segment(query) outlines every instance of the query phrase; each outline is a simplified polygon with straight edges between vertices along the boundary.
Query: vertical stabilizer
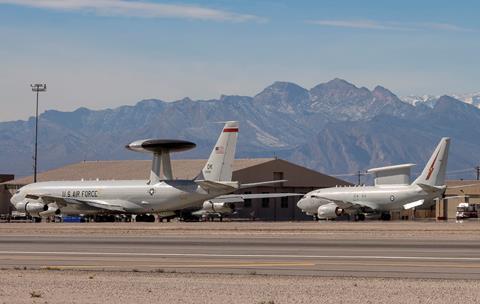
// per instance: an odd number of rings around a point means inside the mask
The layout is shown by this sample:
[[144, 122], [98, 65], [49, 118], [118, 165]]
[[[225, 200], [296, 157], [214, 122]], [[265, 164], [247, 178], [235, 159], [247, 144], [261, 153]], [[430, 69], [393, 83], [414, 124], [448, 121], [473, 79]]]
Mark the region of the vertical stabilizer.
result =
[[415, 180], [414, 184], [423, 184], [431, 186], [445, 186], [445, 179], [448, 156], [450, 142], [450, 138], [443, 137], [428, 162], [421, 175]]
[[235, 153], [238, 134], [238, 130], [239, 123], [235, 121], [226, 122], [214, 148], [211, 153], [207, 162], [201, 173], [196, 179], [201, 179], [213, 181], [231, 181], [232, 177], [232, 170]]

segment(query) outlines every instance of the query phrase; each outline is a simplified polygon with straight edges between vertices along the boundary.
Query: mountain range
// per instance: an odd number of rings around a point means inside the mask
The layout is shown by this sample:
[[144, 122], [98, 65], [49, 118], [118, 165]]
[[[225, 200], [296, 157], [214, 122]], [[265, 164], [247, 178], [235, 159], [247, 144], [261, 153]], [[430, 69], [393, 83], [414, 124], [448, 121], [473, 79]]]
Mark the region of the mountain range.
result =
[[[448, 171], [465, 169], [465, 178], [473, 177], [473, 167], [480, 162], [480, 109], [471, 103], [467, 103], [450, 96], [435, 97], [433, 102], [414, 102], [402, 100], [386, 88], [378, 86], [371, 90], [364, 87], [358, 87], [342, 79], [335, 79], [318, 85], [308, 90], [291, 82], [275, 82], [253, 97], [222, 95], [219, 99], [207, 100], [192, 100], [188, 98], [171, 102], [153, 99], [141, 101], [134, 105], [96, 111], [84, 108], [69, 112], [49, 110], [41, 114], [39, 120], [39, 170], [41, 171], [84, 160], [129, 159], [144, 159], [149, 156], [125, 150], [124, 146], [134, 140], [145, 138], [176, 138], [194, 141], [198, 145], [196, 149], [176, 155], [175, 158], [207, 158], [221, 128], [221, 124], [213, 123], [228, 120], [239, 120], [241, 128], [237, 151], [238, 158], [276, 156], [330, 174], [344, 174], [379, 166], [409, 162], [418, 163], [416, 171], [420, 171], [440, 138], [444, 136], [453, 137]], [[24, 121], [0, 122], [0, 173], [13, 173], [20, 176], [30, 175], [32, 171], [34, 117]]]
[[[428, 95], [417, 96], [415, 95], [406, 96], [401, 98], [404, 101], [410, 104], [415, 105], [422, 103], [431, 107], [433, 107], [438, 100], [442, 96]], [[459, 100], [472, 105], [480, 109], [480, 92], [476, 93], [460, 94], [452, 94], [451, 96]]]

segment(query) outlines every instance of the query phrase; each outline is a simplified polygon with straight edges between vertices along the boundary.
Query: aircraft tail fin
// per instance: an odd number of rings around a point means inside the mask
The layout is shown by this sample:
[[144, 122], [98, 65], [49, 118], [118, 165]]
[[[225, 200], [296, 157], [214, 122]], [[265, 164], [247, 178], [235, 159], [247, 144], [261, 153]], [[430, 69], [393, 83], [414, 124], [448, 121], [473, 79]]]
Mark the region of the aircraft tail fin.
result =
[[413, 184], [420, 184], [430, 186], [441, 186], [445, 185], [445, 179], [448, 157], [450, 141], [450, 138], [445, 137], [441, 139], [441, 140], [426, 165], [420, 176], [415, 180]]
[[235, 120], [226, 122], [214, 148], [211, 153], [209, 159], [196, 180], [223, 181], [231, 181], [232, 177], [232, 172], [234, 157], [235, 155], [239, 123]]

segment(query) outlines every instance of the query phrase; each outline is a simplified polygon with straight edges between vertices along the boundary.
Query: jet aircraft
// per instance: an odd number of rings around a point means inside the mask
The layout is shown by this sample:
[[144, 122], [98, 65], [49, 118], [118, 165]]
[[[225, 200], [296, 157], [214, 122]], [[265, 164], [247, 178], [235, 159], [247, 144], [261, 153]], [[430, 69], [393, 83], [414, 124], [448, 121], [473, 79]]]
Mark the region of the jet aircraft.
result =
[[410, 168], [415, 164], [408, 164], [370, 169], [369, 172], [376, 175], [374, 186], [337, 187], [314, 190], [308, 193], [296, 204], [303, 212], [321, 219], [332, 219], [345, 214], [354, 215], [356, 220], [365, 220], [365, 213], [381, 213], [381, 219], [390, 220], [390, 211], [414, 208], [443, 197], [446, 189], [445, 176], [450, 142], [450, 138], [442, 138], [421, 174], [413, 183], [409, 184], [409, 176]]
[[119, 213], [138, 214], [152, 213], [163, 214], [171, 214], [176, 211], [192, 208], [199, 210], [204, 202], [215, 199], [214, 203], [219, 207], [228, 204], [229, 194], [239, 189], [280, 182], [285, 180], [243, 184], [232, 180], [232, 169], [238, 133], [238, 122], [234, 121], [225, 122], [224, 127], [210, 156], [204, 167], [196, 178], [192, 180], [180, 180], [174, 179], [170, 160], [170, 153], [188, 150], [196, 147], [194, 143], [181, 140], [162, 140], [150, 139], [136, 141], [126, 146], [129, 150], [152, 153], [153, 157], [149, 180], [99, 181], [57, 181], [33, 183], [25, 186], [18, 190], [11, 198], [11, 202], [18, 211], [27, 213], [36, 217], [44, 217], [60, 214], [66, 215]]

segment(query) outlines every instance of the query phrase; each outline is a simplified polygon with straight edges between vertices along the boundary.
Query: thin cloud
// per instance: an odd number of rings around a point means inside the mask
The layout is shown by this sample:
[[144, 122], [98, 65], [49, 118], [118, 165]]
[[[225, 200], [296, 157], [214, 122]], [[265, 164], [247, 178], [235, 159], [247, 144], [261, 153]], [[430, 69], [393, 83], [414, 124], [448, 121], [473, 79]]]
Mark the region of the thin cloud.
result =
[[370, 20], [310, 20], [307, 23], [324, 26], [333, 27], [349, 28], [358, 29], [384, 30], [410, 30], [412, 29], [392, 24], [382, 23]]
[[474, 31], [473, 29], [465, 28], [457, 25], [445, 23], [411, 23], [389, 22], [380, 22], [372, 20], [308, 20], [307, 23], [312, 24], [328, 27], [347, 28], [356, 29], [379, 30], [413, 31], [430, 30], [446, 31], [465, 32]]
[[424, 28], [436, 30], [450, 31], [461, 32], [471, 32], [476, 30], [469, 28], [467, 28], [463, 27], [452, 24], [444, 23], [424, 23], [422, 24], [421, 24]]
[[123, 16], [149, 18], [176, 18], [198, 20], [218, 21], [239, 22], [255, 21], [256, 22], [265, 22], [266, 19], [254, 15], [242, 14], [221, 10], [192, 5], [156, 3], [147, 1], [113, 0], [0, 0], [0, 4], [7, 4], [54, 10], [81, 11], [86, 11], [93, 12], [100, 15], [117, 16]]

